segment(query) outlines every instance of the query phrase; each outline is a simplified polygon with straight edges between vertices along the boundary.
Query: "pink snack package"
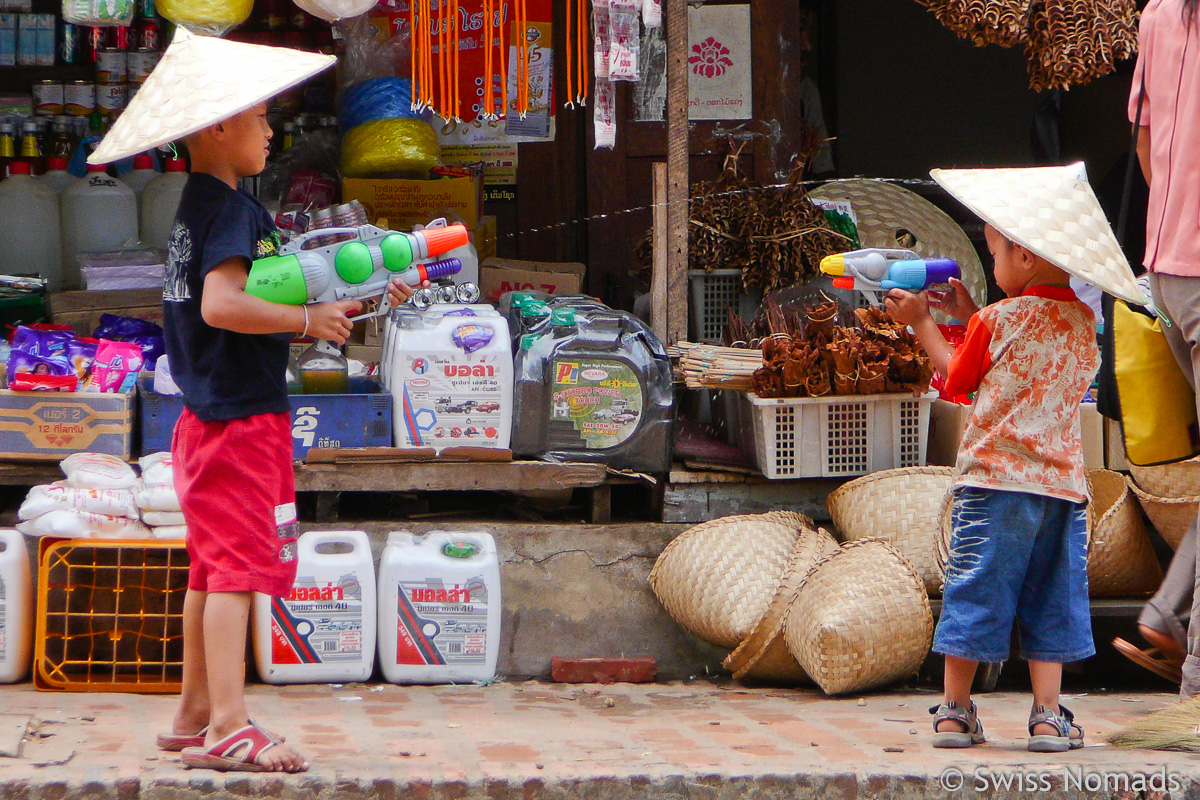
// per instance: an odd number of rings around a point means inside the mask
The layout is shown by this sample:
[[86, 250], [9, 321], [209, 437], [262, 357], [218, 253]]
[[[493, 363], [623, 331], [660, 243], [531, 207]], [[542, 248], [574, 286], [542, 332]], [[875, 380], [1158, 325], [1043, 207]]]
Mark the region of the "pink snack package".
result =
[[143, 350], [138, 344], [100, 339], [92, 369], [92, 375], [85, 390], [104, 393], [124, 393], [132, 390], [143, 364]]

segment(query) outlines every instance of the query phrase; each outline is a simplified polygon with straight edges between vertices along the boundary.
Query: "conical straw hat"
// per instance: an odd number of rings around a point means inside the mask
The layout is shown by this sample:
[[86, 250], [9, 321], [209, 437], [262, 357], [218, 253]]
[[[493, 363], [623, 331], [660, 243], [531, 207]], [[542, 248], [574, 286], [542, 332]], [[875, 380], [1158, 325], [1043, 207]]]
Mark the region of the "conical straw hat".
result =
[[251, 108], [333, 65], [336, 57], [290, 49], [249, 44], [193, 34], [178, 26], [171, 44], [154, 70], [88, 160], [92, 164], [110, 163], [182, 138]]
[[1080, 162], [1066, 166], [1024, 168], [931, 170], [931, 177], [957, 199], [1006, 236], [1078, 278], [1131, 303], [1147, 304], [1149, 300], [1138, 285]]

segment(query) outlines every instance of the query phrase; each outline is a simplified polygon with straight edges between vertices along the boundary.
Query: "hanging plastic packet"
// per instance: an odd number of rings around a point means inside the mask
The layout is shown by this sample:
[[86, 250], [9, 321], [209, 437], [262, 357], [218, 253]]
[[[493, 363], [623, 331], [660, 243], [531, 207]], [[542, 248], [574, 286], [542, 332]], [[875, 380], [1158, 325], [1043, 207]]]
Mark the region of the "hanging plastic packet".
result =
[[456, 346], [460, 347], [467, 354], [475, 352], [490, 343], [494, 335], [494, 331], [490, 328], [474, 325], [461, 325], [452, 332], [452, 339]]
[[615, 92], [613, 84], [606, 80], [597, 80], [593, 110], [595, 148], [614, 148], [616, 141]]
[[639, 81], [640, 31], [639, 13], [642, 0], [610, 0], [609, 7], [610, 31], [610, 43], [608, 63], [608, 77], [610, 81]]
[[610, 26], [609, 13], [609, 0], [593, 0], [593, 52], [594, 76], [599, 84], [601, 80], [607, 80], [609, 75]]
[[62, 0], [62, 14], [64, 21], [72, 24], [92, 27], [113, 26], [131, 26], [134, 13], [134, 0]]
[[98, 345], [91, 377], [83, 390], [104, 393], [126, 393], [132, 390], [144, 361], [142, 348], [136, 344], [127, 342], [119, 342], [102, 339]]
[[642, 21], [647, 28], [654, 28], [661, 27], [662, 21], [661, 0], [643, 0], [642, 11]]
[[99, 326], [93, 333], [93, 338], [134, 343], [142, 348], [145, 361], [152, 364], [157, 362], [158, 358], [165, 353], [165, 345], [162, 328], [155, 323], [145, 320], [105, 313], [101, 317]]

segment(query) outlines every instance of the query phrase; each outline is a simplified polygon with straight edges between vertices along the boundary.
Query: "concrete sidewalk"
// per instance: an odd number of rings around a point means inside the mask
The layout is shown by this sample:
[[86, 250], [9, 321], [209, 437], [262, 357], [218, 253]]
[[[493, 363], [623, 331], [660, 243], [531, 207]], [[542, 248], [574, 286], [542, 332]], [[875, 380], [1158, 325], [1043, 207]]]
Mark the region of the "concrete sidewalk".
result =
[[489, 799], [652, 798], [723, 800], [736, 798], [1017, 796], [1031, 789], [1044, 796], [1158, 796], [1114, 791], [1161, 774], [1174, 781], [1172, 798], [1200, 795], [1200, 759], [1177, 753], [1117, 751], [1101, 744], [1106, 735], [1138, 716], [1176, 702], [1170, 694], [1089, 694], [1064, 698], [1087, 731], [1089, 747], [1071, 754], [1035, 755], [1023, 750], [1029, 695], [999, 692], [978, 698], [990, 743], [964, 751], [934, 751], [927, 708], [938, 700], [933, 691], [896, 691], [831, 700], [814, 691], [745, 688], [736, 684], [699, 681], [635, 685], [566, 685], [532, 681], [478, 686], [399, 687], [390, 685], [251, 687], [250, 710], [272, 729], [282, 732], [312, 761], [312, 771], [292, 777], [182, 770], [177, 755], [155, 750], [154, 734], [168, 729], [175, 702], [174, 696], [41, 693], [27, 685], [0, 687], [0, 753], [14, 745], [14, 731], [31, 722], [18, 756], [0, 757], [0, 798], [195, 798], [204, 797]]

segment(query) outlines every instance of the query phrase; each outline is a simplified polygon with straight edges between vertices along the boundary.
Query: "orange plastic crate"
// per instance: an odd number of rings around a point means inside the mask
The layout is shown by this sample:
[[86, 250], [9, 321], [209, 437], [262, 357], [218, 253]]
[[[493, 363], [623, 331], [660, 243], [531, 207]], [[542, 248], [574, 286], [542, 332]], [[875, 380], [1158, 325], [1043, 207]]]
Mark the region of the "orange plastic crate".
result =
[[181, 686], [183, 643], [183, 606], [186, 593], [189, 561], [183, 541], [73, 539], [69, 540], [44, 539], [40, 542], [34, 684], [44, 690], [143, 692], [178, 692]]

